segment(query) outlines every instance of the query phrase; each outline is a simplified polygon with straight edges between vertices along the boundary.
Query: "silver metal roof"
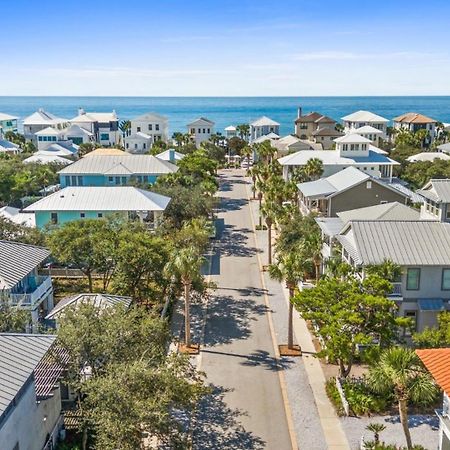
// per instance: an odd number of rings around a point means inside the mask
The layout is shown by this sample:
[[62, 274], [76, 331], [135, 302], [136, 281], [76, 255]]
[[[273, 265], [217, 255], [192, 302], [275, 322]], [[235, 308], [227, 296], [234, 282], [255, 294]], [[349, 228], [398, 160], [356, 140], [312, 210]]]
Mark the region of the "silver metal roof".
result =
[[24, 209], [25, 212], [46, 211], [144, 211], [164, 211], [169, 203], [171, 199], [165, 196], [141, 189], [130, 186], [70, 186], [45, 197]]
[[450, 203], [450, 179], [431, 179], [424, 187], [422, 190], [416, 191], [424, 197], [437, 202]]
[[314, 219], [319, 227], [323, 232], [327, 236], [335, 237], [342, 229], [345, 223], [338, 217], [319, 217]]
[[111, 170], [120, 164], [122, 167], [127, 169], [130, 174], [164, 174], [176, 172], [178, 170], [177, 166], [168, 162], [151, 155], [133, 155], [128, 154], [124, 155], [93, 155], [88, 157], [84, 157], [58, 172], [63, 175], [76, 174], [101, 174], [112, 173]]
[[346, 230], [337, 238], [348, 251], [355, 250], [354, 258], [357, 264], [363, 265], [378, 264], [386, 260], [390, 260], [402, 266], [450, 266], [450, 224], [431, 221], [351, 221]]
[[50, 335], [22, 334], [18, 334], [0, 333], [0, 422], [2, 421], [4, 413], [24, 385], [29, 379], [38, 365], [55, 341], [56, 336]]
[[79, 304], [84, 303], [92, 304], [100, 309], [110, 306], [114, 306], [118, 304], [123, 304], [126, 308], [130, 306], [132, 300], [131, 297], [94, 293], [84, 293], [62, 299], [52, 310], [46, 317], [46, 319], [53, 319], [59, 315], [67, 306], [75, 307]]
[[398, 202], [389, 202], [391, 203], [382, 204], [346, 211], [338, 212], [337, 214], [343, 222], [345, 224], [352, 220], [399, 220], [408, 221], [412, 220], [415, 221], [420, 219], [420, 212], [416, 210]]
[[16, 242], [6, 241], [0, 241], [0, 289], [10, 289], [14, 286], [41, 263], [51, 254], [46, 248]]

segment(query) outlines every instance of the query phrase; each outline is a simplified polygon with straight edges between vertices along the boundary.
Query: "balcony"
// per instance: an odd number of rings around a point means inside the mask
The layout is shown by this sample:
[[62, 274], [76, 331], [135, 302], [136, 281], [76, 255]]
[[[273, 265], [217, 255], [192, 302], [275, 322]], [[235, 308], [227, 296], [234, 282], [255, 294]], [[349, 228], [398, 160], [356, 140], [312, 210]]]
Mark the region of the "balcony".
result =
[[36, 288], [32, 292], [16, 293], [10, 293], [11, 304], [15, 306], [19, 306], [28, 309], [32, 309], [36, 306], [52, 292], [52, 279], [48, 276], [35, 276]]
[[393, 287], [392, 291], [388, 296], [392, 298], [401, 298], [402, 296], [402, 283], [400, 282], [394, 282], [392, 283]]

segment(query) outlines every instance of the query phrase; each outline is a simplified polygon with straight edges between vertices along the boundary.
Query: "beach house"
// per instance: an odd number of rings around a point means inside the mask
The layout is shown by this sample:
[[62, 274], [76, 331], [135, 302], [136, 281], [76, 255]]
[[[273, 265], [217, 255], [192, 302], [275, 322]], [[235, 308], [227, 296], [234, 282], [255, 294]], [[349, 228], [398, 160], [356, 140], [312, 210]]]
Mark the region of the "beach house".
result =
[[120, 217], [126, 220], [134, 220], [142, 222], [150, 228], [156, 228], [162, 220], [163, 213], [171, 199], [167, 197], [145, 190], [130, 186], [69, 186], [45, 197], [25, 208], [24, 212], [35, 212], [36, 227], [41, 229], [47, 226], [58, 226], [74, 220], [85, 219], [98, 219], [113, 215]]
[[39, 110], [24, 119], [23, 124], [24, 136], [27, 141], [32, 141], [36, 146], [38, 142], [37, 136], [35, 136], [37, 132], [46, 129], [50, 127], [57, 130], [61, 130], [65, 128], [69, 125], [68, 120], [63, 118], [58, 117], [51, 113], [44, 110], [45, 109], [40, 108]]
[[34, 325], [53, 308], [53, 287], [51, 277], [40, 275], [40, 267], [50, 255], [50, 251], [42, 247], [2, 240], [0, 242], [0, 301], [2, 298], [7, 301], [13, 306], [29, 311], [31, 321]]
[[422, 188], [416, 192], [424, 198], [424, 202], [421, 207], [421, 217], [426, 220], [437, 220], [441, 222], [450, 222], [450, 179], [432, 179]]
[[[38, 151], [45, 151], [54, 155], [54, 156], [67, 157], [76, 157], [78, 154], [78, 146], [72, 140], [67, 138], [65, 131], [67, 128], [61, 130], [52, 127], [48, 127], [35, 133], [35, 138], [37, 141], [37, 145]], [[73, 126], [69, 127], [73, 129]]]
[[439, 385], [443, 392], [443, 396], [442, 409], [435, 411], [439, 419], [439, 439], [438, 450], [446, 450], [450, 449], [450, 348], [437, 348], [435, 349], [420, 349], [416, 350], [417, 354], [438, 385]]
[[161, 115], [154, 113], [148, 113], [131, 120], [131, 125], [124, 138], [126, 151], [133, 153], [147, 153], [152, 146], [154, 142], [161, 141], [167, 142], [169, 138], [168, 119]]
[[387, 127], [389, 120], [383, 117], [368, 111], [360, 110], [340, 118], [343, 122], [344, 130], [345, 133], [348, 133], [355, 129], [358, 129], [364, 127], [369, 126], [378, 130], [383, 133], [378, 137], [382, 139], [387, 139]]
[[16, 155], [22, 152], [22, 149], [16, 144], [7, 140], [3, 139], [0, 136], [0, 155], [1, 153], [5, 154]]
[[95, 137], [95, 141], [104, 146], [113, 146], [121, 143], [121, 133], [119, 129], [119, 120], [115, 111], [109, 112], [87, 112], [80, 108], [78, 112], [78, 115], [70, 120], [70, 124], [79, 126], [91, 133]]
[[399, 131], [403, 130], [414, 133], [420, 130], [425, 130], [427, 134], [423, 141], [423, 145], [427, 146], [433, 142], [437, 135], [437, 120], [431, 118], [422, 114], [413, 112], [409, 112], [396, 117], [393, 119], [393, 123], [394, 129]]
[[159, 176], [176, 172], [178, 169], [176, 165], [151, 155], [133, 155], [124, 153], [117, 155], [88, 155], [80, 159], [73, 164], [59, 171], [60, 183], [62, 187], [71, 186], [108, 186], [127, 185], [134, 182], [141, 183], [154, 183]]
[[271, 119], [266, 116], [263, 116], [258, 119], [250, 123], [250, 143], [261, 137], [273, 133], [279, 136], [280, 134], [280, 124], [277, 122]]
[[[342, 259], [354, 267], [359, 277], [363, 279], [366, 275], [367, 266], [380, 264], [388, 260], [393, 262], [401, 267], [401, 276], [394, 283], [394, 289], [390, 296], [397, 304], [400, 315], [411, 319], [414, 324], [413, 331], [421, 331], [426, 327], [433, 327], [437, 325], [437, 313], [450, 309], [450, 224], [436, 221], [408, 221], [400, 219], [388, 221], [351, 220], [336, 237], [342, 248]], [[405, 329], [405, 335], [410, 332]]]
[[322, 161], [323, 167], [323, 176], [326, 177], [334, 174], [348, 167], [353, 166], [370, 175], [377, 178], [385, 178], [392, 179], [394, 166], [399, 165], [399, 163], [388, 157], [384, 151], [372, 145], [370, 140], [355, 133], [356, 134], [348, 134], [334, 140], [336, 146], [335, 150], [303, 150], [283, 157], [278, 159], [283, 169], [283, 176], [285, 180], [289, 179], [292, 172], [295, 168], [305, 166], [310, 159], [316, 158]]
[[305, 115], [302, 115], [302, 109], [298, 107], [298, 114], [295, 123], [295, 133], [297, 137], [315, 142], [322, 145], [322, 149], [331, 149], [333, 146], [333, 140], [343, 135], [343, 133], [336, 130], [336, 120], [317, 112], [311, 112]]
[[56, 448], [63, 425], [63, 418], [61, 414], [61, 390], [59, 382], [64, 369], [65, 353], [56, 346], [56, 336], [52, 335], [0, 333], [0, 441], [2, 450], [47, 450]]
[[209, 140], [212, 134], [214, 134], [214, 129], [215, 123], [208, 119], [203, 117], [201, 117], [186, 125], [188, 133], [195, 144], [199, 148], [201, 143]]
[[229, 126], [228, 126], [224, 129], [225, 133], [225, 138], [230, 139], [238, 136], [237, 129], [235, 126], [231, 125]]
[[408, 197], [404, 194], [378, 179], [354, 167], [347, 167], [347, 168], [328, 177], [313, 181], [298, 184], [299, 196], [299, 206], [303, 214], [307, 215], [311, 213], [318, 214], [328, 217], [336, 217], [339, 212], [391, 202], [407, 203]]
[[18, 117], [3, 113], [0, 112], [0, 140], [3, 136], [4, 138], [5, 133], [9, 131], [12, 132], [17, 132], [18, 130]]

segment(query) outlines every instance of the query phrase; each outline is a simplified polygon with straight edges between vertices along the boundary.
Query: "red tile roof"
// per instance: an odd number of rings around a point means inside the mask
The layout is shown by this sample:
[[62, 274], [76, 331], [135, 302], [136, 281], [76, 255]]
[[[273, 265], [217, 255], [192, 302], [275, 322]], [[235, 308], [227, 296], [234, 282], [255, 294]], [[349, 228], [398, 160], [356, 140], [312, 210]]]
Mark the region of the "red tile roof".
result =
[[416, 350], [417, 354], [440, 387], [444, 390], [447, 395], [450, 396], [450, 348], [440, 348], [438, 349], [428, 349]]
[[410, 112], [411, 113], [406, 113], [399, 116], [393, 119], [394, 122], [407, 123], [414, 123], [421, 124], [434, 123], [438, 121], [424, 115], [418, 113]]

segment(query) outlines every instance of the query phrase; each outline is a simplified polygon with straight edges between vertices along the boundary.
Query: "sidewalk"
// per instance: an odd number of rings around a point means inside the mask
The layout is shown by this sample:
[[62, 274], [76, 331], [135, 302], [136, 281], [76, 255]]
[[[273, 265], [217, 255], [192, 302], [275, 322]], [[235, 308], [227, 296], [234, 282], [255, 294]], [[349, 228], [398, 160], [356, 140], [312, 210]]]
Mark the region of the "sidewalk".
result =
[[[303, 353], [302, 358], [293, 358], [283, 357], [288, 397], [294, 421], [295, 431], [300, 449], [312, 449], [316, 450], [329, 449], [339, 450], [350, 449], [348, 442], [340, 422], [328, 397], [325, 390], [325, 378], [320, 363], [313, 355], [315, 351], [313, 343], [305, 322], [298, 313], [294, 312], [294, 333], [296, 342], [301, 346]], [[270, 304], [276, 336], [279, 344], [287, 342], [288, 298], [288, 292], [280, 283], [271, 279], [265, 271], [263, 277]], [[267, 231], [256, 231], [257, 247], [261, 249], [260, 258], [262, 264], [267, 264]], [[250, 201], [254, 224], [258, 222], [258, 201]], [[249, 185], [248, 195], [251, 196]]]

